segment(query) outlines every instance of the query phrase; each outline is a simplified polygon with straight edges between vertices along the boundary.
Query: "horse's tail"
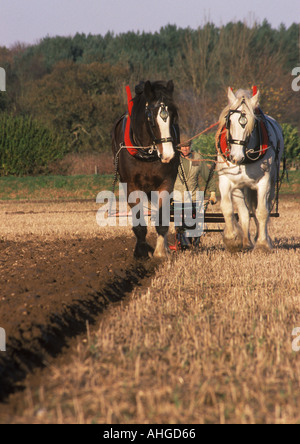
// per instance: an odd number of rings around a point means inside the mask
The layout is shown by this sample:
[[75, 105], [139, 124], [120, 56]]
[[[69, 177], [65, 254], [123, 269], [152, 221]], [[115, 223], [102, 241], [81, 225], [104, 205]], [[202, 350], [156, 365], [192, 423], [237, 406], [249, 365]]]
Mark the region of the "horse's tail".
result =
[[246, 203], [251, 214], [251, 211], [254, 215], [255, 214], [257, 206], [258, 200], [257, 191], [249, 188], [245, 188], [244, 192]]

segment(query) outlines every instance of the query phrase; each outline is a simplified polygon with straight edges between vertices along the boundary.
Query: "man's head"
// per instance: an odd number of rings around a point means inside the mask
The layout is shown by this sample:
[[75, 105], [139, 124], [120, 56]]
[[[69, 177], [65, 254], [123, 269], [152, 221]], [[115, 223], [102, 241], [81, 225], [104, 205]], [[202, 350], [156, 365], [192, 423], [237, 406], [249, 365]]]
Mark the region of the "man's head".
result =
[[191, 150], [191, 143], [188, 143], [184, 144], [184, 146], [181, 146], [181, 152], [183, 157], [187, 157], [190, 154]]

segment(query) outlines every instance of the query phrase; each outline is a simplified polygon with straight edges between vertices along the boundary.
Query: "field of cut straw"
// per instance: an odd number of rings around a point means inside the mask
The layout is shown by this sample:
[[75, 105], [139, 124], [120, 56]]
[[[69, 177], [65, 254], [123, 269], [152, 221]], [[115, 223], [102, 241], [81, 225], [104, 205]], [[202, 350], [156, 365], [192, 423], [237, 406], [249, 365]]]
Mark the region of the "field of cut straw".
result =
[[132, 294], [122, 302], [112, 306], [99, 318], [98, 325], [76, 339], [76, 345], [68, 354], [68, 358], [52, 362], [37, 379], [28, 377], [23, 394], [12, 395], [10, 401], [18, 399], [14, 412], [3, 416], [1, 421], [27, 423], [96, 423], [114, 424], [149, 423], [181, 424], [212, 423], [300, 423], [300, 352], [292, 350], [293, 330], [300, 325], [300, 306], [299, 301], [300, 205], [297, 196], [281, 199], [281, 218], [271, 221], [270, 230], [274, 243], [274, 251], [270, 254], [258, 252], [231, 254], [224, 250], [221, 234], [211, 234], [204, 237], [200, 251], [180, 253], [161, 265], [147, 286], [136, 287]]

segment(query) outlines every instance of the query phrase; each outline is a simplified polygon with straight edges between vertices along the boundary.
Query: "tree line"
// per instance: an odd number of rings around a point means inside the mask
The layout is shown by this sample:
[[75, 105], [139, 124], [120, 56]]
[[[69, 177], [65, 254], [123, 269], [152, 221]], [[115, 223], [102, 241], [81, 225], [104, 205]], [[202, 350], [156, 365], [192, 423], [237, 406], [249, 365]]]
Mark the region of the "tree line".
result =
[[[273, 29], [266, 20], [262, 24], [232, 23], [219, 27], [209, 23], [195, 30], [168, 25], [155, 33], [139, 33], [130, 32], [118, 35], [108, 32], [105, 36], [78, 34], [73, 37], [46, 37], [37, 44], [29, 46], [18, 44], [11, 48], [0, 47], [0, 66], [6, 70], [7, 80], [7, 93], [0, 93], [0, 111], [10, 118], [31, 118], [45, 130], [49, 131], [64, 140], [64, 149], [60, 150], [60, 156], [67, 152], [102, 152], [110, 150], [112, 124], [126, 109], [125, 85], [129, 84], [132, 88], [142, 80], [173, 79], [176, 89], [176, 102], [179, 107], [181, 132], [187, 136], [192, 136], [217, 120], [220, 112], [226, 104], [226, 88], [231, 85], [234, 89], [249, 87], [255, 83], [261, 91], [261, 107], [281, 123], [299, 129], [299, 95], [291, 89], [291, 71], [298, 63], [298, 25]], [[14, 128], [10, 121], [7, 127]], [[54, 137], [54, 146], [58, 142]]]

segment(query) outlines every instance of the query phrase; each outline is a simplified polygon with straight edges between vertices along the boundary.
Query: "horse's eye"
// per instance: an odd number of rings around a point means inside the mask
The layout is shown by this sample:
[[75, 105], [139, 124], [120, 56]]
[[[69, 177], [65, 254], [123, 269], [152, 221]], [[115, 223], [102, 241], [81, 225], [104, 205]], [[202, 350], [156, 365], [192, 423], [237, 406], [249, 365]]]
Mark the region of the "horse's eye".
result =
[[242, 127], [245, 128], [246, 124], [247, 126], [248, 121], [246, 116], [242, 114], [239, 119], [239, 122]]

